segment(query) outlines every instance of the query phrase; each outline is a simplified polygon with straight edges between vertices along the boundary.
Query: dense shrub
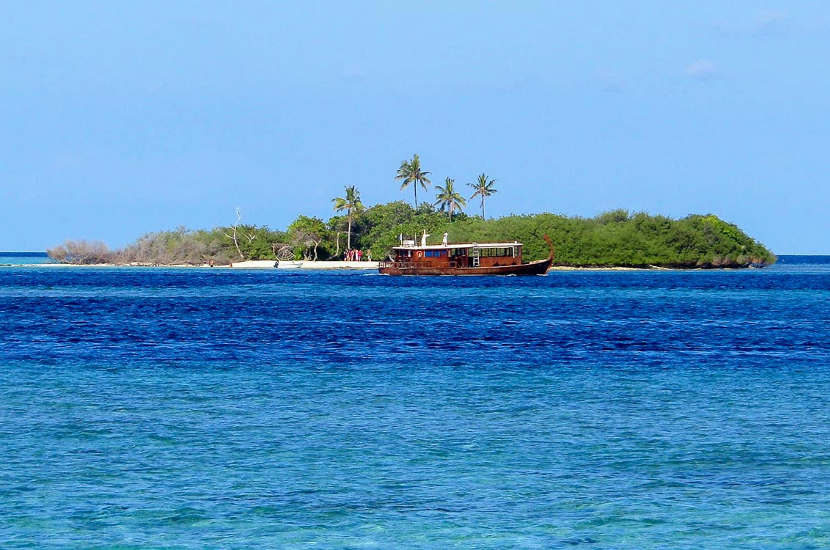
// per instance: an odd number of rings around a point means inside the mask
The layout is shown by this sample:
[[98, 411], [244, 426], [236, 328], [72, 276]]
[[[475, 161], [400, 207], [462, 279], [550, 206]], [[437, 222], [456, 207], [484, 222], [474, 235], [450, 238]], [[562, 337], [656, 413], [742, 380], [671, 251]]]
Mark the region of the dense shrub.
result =
[[576, 266], [622, 266], [639, 267], [652, 266], [675, 267], [734, 267], [752, 264], [764, 265], [774, 263], [775, 257], [768, 249], [742, 232], [739, 228], [712, 215], [704, 216], [694, 215], [678, 220], [641, 213], [625, 217], [620, 210], [591, 218], [571, 218], [550, 214], [527, 216], [511, 216], [485, 221], [477, 217], [434, 228], [437, 234], [446, 230], [453, 241], [519, 240], [525, 244], [525, 259], [538, 259], [547, 256], [547, 247], [541, 237], [547, 233], [553, 241], [556, 249], [556, 264]]
[[[524, 260], [542, 259], [549, 251], [541, 236], [549, 234], [556, 248], [556, 265], [593, 266], [734, 267], [772, 264], [776, 256], [735, 226], [712, 215], [691, 215], [681, 219], [615, 210], [590, 218], [568, 217], [548, 213], [533, 215], [514, 215], [488, 220], [459, 213], [451, 223], [447, 216], [425, 203], [416, 210], [402, 200], [371, 207], [355, 215], [352, 226], [352, 247], [372, 252], [375, 259], [386, 257], [402, 236], [418, 239], [424, 230], [430, 234], [429, 243], [439, 243], [444, 232], [448, 232], [450, 242], [520, 241], [524, 244]], [[68, 242], [49, 251], [50, 256], [60, 262], [75, 263], [203, 264], [212, 261], [219, 265], [246, 259], [276, 259], [276, 251], [288, 249], [295, 258], [326, 259], [343, 257], [347, 227], [345, 216], [336, 216], [325, 222], [318, 218], [299, 216], [284, 233], [264, 227], [244, 225], [234, 227], [192, 231], [182, 228], [145, 235], [121, 251], [109, 251], [102, 243]]]
[[47, 250], [48, 255], [53, 259], [61, 263], [86, 265], [112, 263], [117, 260], [117, 252], [110, 251], [104, 243], [98, 242], [76, 241], [67, 241], [63, 244]]
[[737, 227], [711, 215], [692, 215], [679, 220], [640, 213], [631, 215], [623, 209], [601, 214], [593, 218], [567, 217], [553, 214], [517, 215], [488, 220], [461, 215], [450, 222], [445, 215], [431, 211], [415, 211], [405, 203], [399, 202], [372, 207], [357, 222], [359, 246], [372, 249], [374, 258], [385, 257], [398, 242], [401, 234], [415, 239], [425, 230], [430, 234], [429, 243], [439, 243], [443, 233], [448, 232], [450, 242], [519, 241], [525, 243], [524, 256], [527, 261], [547, 257], [548, 249], [542, 237], [546, 233], [553, 240], [556, 250], [556, 264], [573, 266], [688, 267], [735, 267], [753, 264], [766, 265], [775, 262], [775, 256], [762, 245], [748, 236]]
[[265, 227], [247, 226], [237, 226], [237, 250], [232, 238], [233, 228], [216, 228], [212, 230], [188, 230], [183, 228], [146, 234], [133, 243], [120, 250], [110, 251], [101, 243], [74, 242], [70, 241], [47, 251], [50, 257], [60, 262], [78, 264], [109, 263], [151, 265], [200, 265], [212, 262], [219, 266], [246, 259], [275, 259], [274, 246], [278, 243], [287, 242], [287, 234], [277, 231], [272, 231]]

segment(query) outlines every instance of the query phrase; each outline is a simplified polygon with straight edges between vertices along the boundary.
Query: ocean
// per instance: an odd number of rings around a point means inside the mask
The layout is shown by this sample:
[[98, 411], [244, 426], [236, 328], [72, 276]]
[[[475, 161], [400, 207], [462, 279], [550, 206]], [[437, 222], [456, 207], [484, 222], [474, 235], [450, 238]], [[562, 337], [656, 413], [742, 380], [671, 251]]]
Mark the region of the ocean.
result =
[[54, 263], [48, 256], [46, 252], [6, 252], [0, 251], [0, 266], [37, 264], [50, 263]]
[[545, 277], [395, 278], [366, 273], [120, 268], [0, 268], [0, 546], [4, 548], [218, 548], [337, 548], [820, 549], [830, 543], [830, 257], [784, 257], [773, 267], [753, 270], [552, 272]]

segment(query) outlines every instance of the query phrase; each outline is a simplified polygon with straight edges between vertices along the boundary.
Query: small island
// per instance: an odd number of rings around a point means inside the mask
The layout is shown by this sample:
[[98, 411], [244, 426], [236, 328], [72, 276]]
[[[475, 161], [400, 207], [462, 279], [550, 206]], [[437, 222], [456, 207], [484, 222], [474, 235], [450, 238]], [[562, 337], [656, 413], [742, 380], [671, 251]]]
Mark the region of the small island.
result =
[[776, 262], [776, 255], [736, 226], [713, 215], [690, 215], [680, 219], [621, 210], [610, 211], [591, 218], [573, 217], [550, 213], [486, 218], [486, 200], [496, 193], [495, 181], [482, 173], [469, 184], [473, 192], [469, 198], [479, 201], [480, 215], [465, 214], [466, 200], [456, 189], [452, 177], [435, 187], [436, 195], [433, 202], [418, 202], [416, 190], [430, 188], [429, 172], [422, 171], [418, 155], [402, 162], [396, 177], [403, 190], [411, 186], [415, 195], [415, 206], [399, 201], [365, 207], [356, 186], [346, 187], [342, 196], [332, 199], [335, 215], [328, 220], [300, 215], [284, 230], [242, 223], [242, 214], [237, 208], [235, 224], [211, 229], [192, 230], [184, 228], [147, 234], [122, 249], [112, 250], [100, 242], [68, 241], [47, 251], [50, 257], [60, 263], [82, 265], [101, 264], [159, 266], [224, 266], [251, 260], [285, 261], [352, 260], [383, 260], [404, 235], [411, 239], [425, 232], [433, 236], [429, 243], [438, 243], [445, 232], [451, 242], [522, 241], [525, 259], [531, 261], [545, 258], [549, 252], [542, 235], [550, 235], [556, 250], [555, 266], [570, 268], [728, 268], [762, 267]]

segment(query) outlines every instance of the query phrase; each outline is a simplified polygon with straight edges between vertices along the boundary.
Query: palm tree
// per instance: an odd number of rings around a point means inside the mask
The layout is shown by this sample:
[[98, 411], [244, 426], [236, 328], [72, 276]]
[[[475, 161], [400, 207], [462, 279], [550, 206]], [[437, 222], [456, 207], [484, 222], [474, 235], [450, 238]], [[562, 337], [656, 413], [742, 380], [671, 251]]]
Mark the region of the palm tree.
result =
[[467, 203], [460, 193], [454, 191], [454, 179], [447, 177], [444, 186], [437, 185], [436, 188], [438, 190], [437, 199], [434, 205], [439, 206], [442, 212], [448, 210], [449, 219], [452, 221], [453, 213], [456, 208], [460, 211]]
[[345, 189], [345, 197], [338, 197], [333, 199], [334, 205], [334, 209], [339, 212], [345, 210], [347, 213], [348, 224], [347, 241], [347, 249], [351, 249], [350, 242], [352, 221], [353, 213], [358, 212], [363, 208], [360, 198], [360, 193], [355, 186], [347, 186]]
[[468, 185], [476, 191], [471, 195], [470, 199], [480, 196], [482, 214], [482, 218], [486, 219], [485, 214], [485, 199], [498, 191], [494, 188], [495, 180], [488, 180], [486, 174], [482, 173], [478, 177], [475, 183], [468, 183]]
[[405, 189], [408, 185], [413, 184], [415, 199], [415, 207], [417, 210], [417, 189], [419, 185], [426, 190], [431, 182], [427, 176], [431, 173], [427, 171], [422, 171], [419, 156], [415, 153], [410, 161], [402, 161], [396, 176], [395, 180], [402, 180], [401, 190]]

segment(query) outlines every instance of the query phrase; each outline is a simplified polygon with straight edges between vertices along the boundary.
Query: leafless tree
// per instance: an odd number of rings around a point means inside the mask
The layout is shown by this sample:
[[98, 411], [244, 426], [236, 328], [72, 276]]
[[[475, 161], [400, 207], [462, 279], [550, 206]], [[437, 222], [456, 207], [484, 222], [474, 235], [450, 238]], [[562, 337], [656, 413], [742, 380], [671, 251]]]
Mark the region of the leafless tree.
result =
[[[238, 241], [238, 227], [240, 223], [241, 219], [241, 213], [239, 207], [235, 208], [236, 220], [235, 224], [231, 226], [231, 234], [226, 233], [224, 234], [232, 240], [241, 260], [245, 261], [244, 260], [245, 258], [240, 248]], [[249, 238], [253, 241], [253, 236]]]

